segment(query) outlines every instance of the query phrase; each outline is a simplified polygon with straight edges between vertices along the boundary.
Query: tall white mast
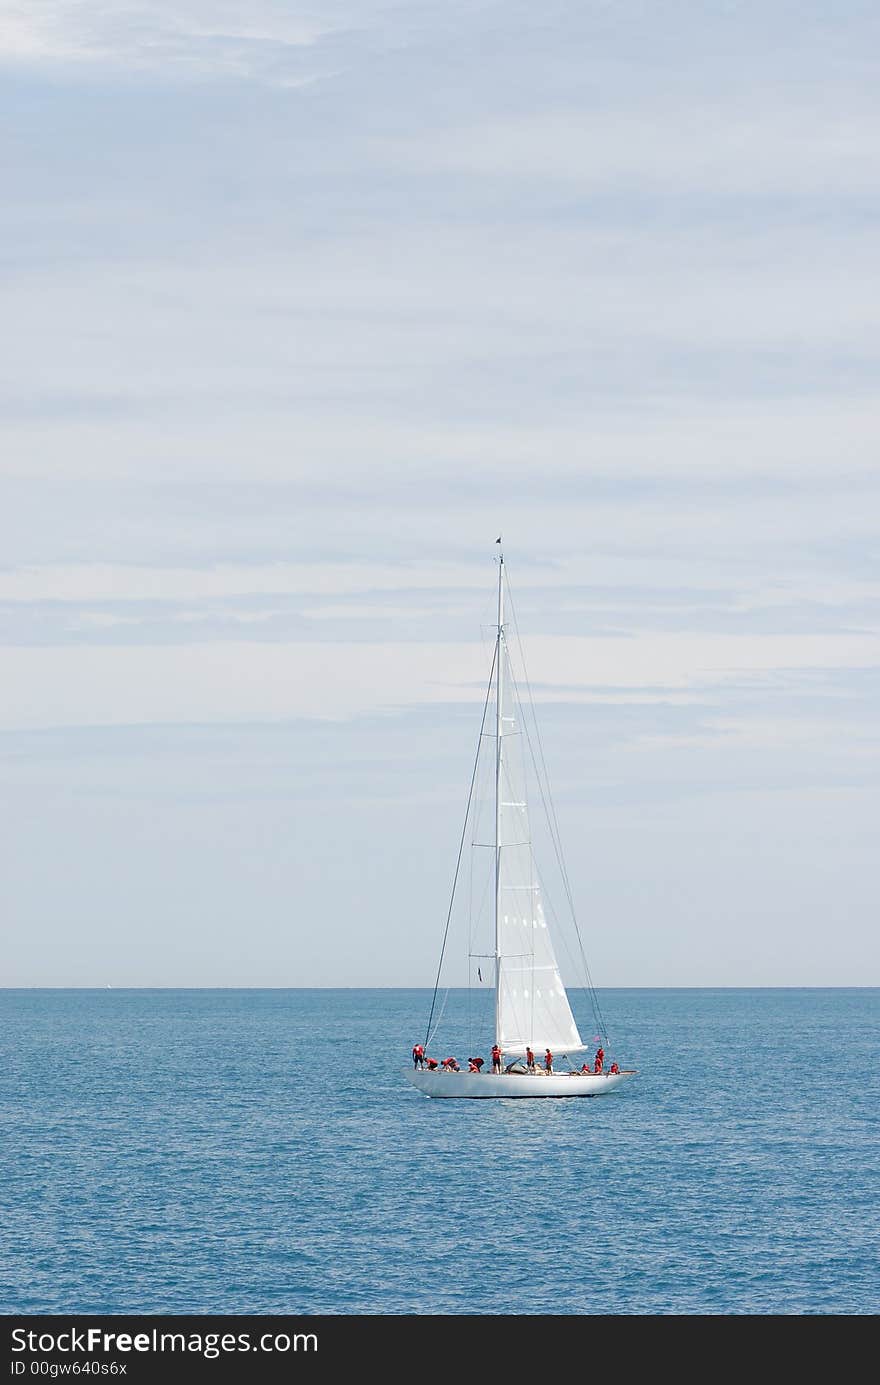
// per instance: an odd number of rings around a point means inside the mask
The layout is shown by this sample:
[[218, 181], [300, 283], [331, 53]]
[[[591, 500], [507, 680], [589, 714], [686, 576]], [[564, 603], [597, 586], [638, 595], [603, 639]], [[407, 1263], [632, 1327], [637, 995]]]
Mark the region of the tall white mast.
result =
[[499, 558], [498, 614], [496, 653], [496, 765], [495, 788], [495, 1041], [500, 1047], [501, 1037], [501, 1015], [500, 1010], [501, 982], [500, 921], [501, 899], [501, 801], [502, 750], [502, 667], [503, 623], [503, 549]]

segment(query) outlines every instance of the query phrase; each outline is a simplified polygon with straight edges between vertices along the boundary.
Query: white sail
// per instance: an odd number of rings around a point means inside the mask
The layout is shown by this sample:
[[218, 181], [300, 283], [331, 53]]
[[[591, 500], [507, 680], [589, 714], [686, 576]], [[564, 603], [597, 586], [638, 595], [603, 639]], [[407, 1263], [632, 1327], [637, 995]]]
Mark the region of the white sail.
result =
[[584, 1048], [561, 977], [542, 904], [531, 842], [526, 794], [524, 730], [518, 712], [515, 686], [503, 631], [499, 637], [496, 695], [500, 683], [500, 715], [492, 719], [501, 739], [497, 781], [498, 796], [497, 815], [496, 1039], [506, 1055], [524, 1054], [529, 1045], [540, 1060], [546, 1047], [557, 1056]]

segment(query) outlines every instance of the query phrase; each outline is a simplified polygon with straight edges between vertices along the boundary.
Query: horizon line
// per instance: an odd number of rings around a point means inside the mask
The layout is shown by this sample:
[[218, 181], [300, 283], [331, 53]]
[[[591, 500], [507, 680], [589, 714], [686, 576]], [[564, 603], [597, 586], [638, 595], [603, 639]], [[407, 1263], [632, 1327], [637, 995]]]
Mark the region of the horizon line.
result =
[[[430, 985], [371, 986], [367, 985], [322, 985], [300, 986], [172, 985], [116, 986], [106, 983], [93, 985], [44, 985], [0, 986], [0, 993], [13, 993], [38, 991], [67, 992], [72, 991], [95, 992], [117, 991], [121, 992], [192, 991], [216, 992], [225, 991], [235, 992], [346, 991], [422, 991], [431, 992], [434, 988]], [[867, 984], [841, 983], [828, 985], [784, 983], [759, 983], [748, 985], [735, 984], [598, 986], [596, 991], [659, 991], [704, 990], [721, 991], [776, 990], [820, 991], [841, 990], [880, 990], [880, 982]], [[465, 986], [452, 986], [441, 989], [465, 992], [472, 988]], [[569, 990], [581, 990], [585, 987], [573, 986]]]

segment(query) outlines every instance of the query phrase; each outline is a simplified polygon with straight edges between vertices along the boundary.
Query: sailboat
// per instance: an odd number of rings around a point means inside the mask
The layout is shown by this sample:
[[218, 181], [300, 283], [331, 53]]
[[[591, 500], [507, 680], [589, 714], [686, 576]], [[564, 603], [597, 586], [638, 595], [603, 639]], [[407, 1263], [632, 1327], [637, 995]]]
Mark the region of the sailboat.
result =
[[[494, 1031], [496, 1060], [492, 1070], [462, 1070], [460, 1066], [415, 1066], [404, 1071], [409, 1081], [426, 1097], [448, 1099], [569, 1098], [604, 1095], [616, 1089], [635, 1073], [613, 1064], [606, 1072], [601, 1061], [574, 1067], [571, 1055], [582, 1055], [588, 1046], [582, 1040], [561, 975], [542, 899], [541, 884], [532, 847], [526, 793], [524, 737], [529, 735], [513, 672], [505, 616], [505, 570], [503, 552], [499, 551], [496, 636], [480, 731], [480, 748], [487, 740], [493, 757], [494, 799], [494, 842], [482, 843], [495, 853], [488, 882], [493, 890], [494, 954], [481, 954], [494, 969]], [[437, 1030], [432, 1026], [453, 906], [451, 902], [423, 1050], [425, 1056]], [[480, 755], [478, 748], [453, 886], [454, 900]], [[599, 1033], [598, 1040], [602, 1057], [608, 1034]], [[553, 844], [562, 852], [557, 831]]]

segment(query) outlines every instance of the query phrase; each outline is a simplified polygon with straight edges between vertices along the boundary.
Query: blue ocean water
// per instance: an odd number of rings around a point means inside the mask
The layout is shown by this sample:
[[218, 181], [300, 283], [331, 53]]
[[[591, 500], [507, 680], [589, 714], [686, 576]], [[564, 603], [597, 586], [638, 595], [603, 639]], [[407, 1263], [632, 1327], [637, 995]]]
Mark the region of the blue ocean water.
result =
[[[641, 1073], [618, 1094], [592, 1100], [521, 1102], [431, 1102], [405, 1083], [400, 1073], [424, 1028], [429, 997], [424, 991], [0, 991], [0, 1128], [2, 1132], [0, 1307], [4, 1312], [432, 1313], [863, 1314], [879, 1311], [877, 990], [613, 990], [600, 996], [617, 1058]], [[448, 1051], [467, 1057], [467, 1000], [453, 992], [447, 1011]]]

